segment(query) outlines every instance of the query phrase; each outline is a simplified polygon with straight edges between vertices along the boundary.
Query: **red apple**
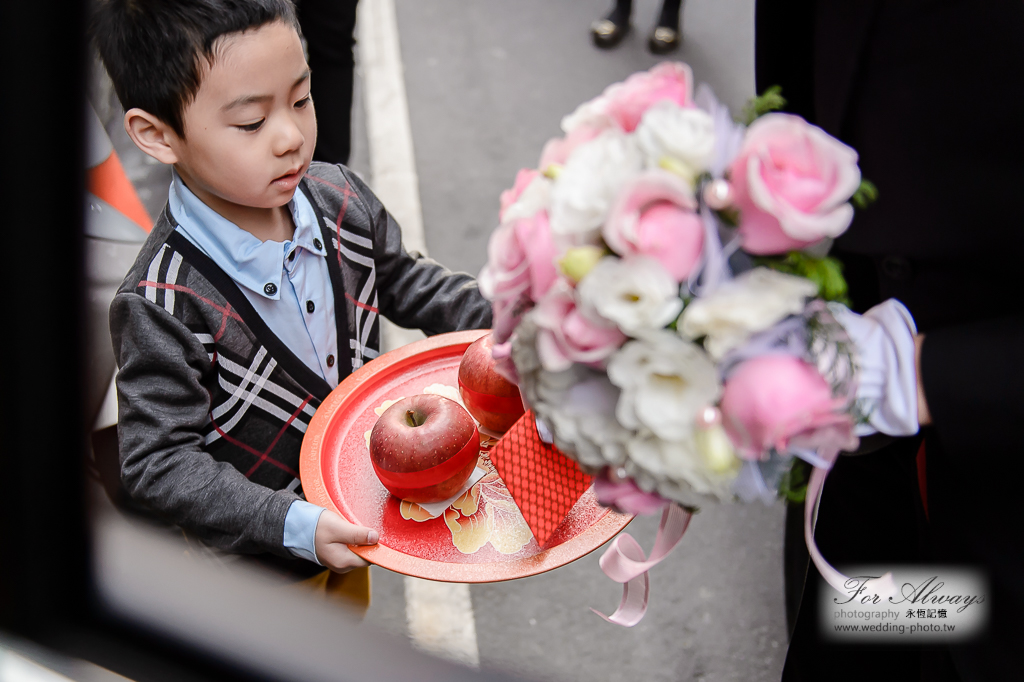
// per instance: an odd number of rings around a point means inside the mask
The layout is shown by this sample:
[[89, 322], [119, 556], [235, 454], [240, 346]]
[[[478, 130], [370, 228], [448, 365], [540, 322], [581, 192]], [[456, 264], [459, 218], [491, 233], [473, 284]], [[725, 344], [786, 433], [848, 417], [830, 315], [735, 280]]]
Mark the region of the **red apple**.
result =
[[495, 362], [491, 354], [493, 339], [492, 334], [487, 334], [476, 341], [467, 348], [460, 363], [459, 374], [459, 387], [463, 402], [468, 410], [484, 429], [502, 435], [524, 414], [525, 410], [518, 387], [503, 377], [495, 371]]
[[468, 413], [455, 401], [433, 394], [422, 394], [400, 399], [382, 414], [372, 429], [369, 447], [373, 468], [386, 489], [397, 497], [413, 502], [428, 503], [443, 501], [455, 495], [473, 473], [479, 453], [479, 434], [475, 423]]

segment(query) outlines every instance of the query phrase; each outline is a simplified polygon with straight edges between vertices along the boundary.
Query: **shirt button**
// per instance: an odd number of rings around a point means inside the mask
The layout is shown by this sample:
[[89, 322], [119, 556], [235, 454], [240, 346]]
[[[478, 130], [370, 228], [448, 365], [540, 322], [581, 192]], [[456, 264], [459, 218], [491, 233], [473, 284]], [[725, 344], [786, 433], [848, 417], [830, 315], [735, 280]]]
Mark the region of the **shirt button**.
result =
[[335, 359], [333, 354], [329, 354], [326, 359], [326, 363], [328, 367], [329, 368], [333, 367], [335, 362]]
[[323, 249], [322, 244], [319, 239], [314, 238], [313, 243], [314, 247], [318, 250]]
[[294, 261], [296, 253], [295, 249], [289, 253], [288, 258], [289, 261]]
[[312, 314], [315, 310], [315, 305], [313, 301], [311, 300], [307, 300], [306, 303], [306, 308], [308, 313]]
[[265, 295], [271, 296], [275, 295], [277, 291], [277, 286], [272, 283], [267, 283], [264, 288]]

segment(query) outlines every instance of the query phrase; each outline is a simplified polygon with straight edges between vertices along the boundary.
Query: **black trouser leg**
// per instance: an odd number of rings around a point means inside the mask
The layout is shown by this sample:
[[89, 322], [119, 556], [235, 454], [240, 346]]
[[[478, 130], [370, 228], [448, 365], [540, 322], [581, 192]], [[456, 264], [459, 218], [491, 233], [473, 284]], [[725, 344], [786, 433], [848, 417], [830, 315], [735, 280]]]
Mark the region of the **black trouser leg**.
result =
[[657, 26], [671, 28], [677, 30], [679, 29], [682, 0], [664, 0]]
[[622, 26], [627, 25], [630, 21], [632, 6], [632, 0], [616, 0], [615, 5], [606, 18], [616, 24]]
[[[838, 458], [826, 482], [820, 506], [815, 537], [822, 555], [840, 571], [855, 565], [884, 567], [915, 564], [921, 560], [921, 539], [919, 535], [916, 467], [915, 458], [921, 439], [906, 438], [897, 440], [875, 453]], [[921, 647], [887, 642], [883, 644], [862, 642], [841, 643], [830, 640], [821, 628], [828, 625], [819, 610], [819, 592], [824, 588], [833, 599], [832, 587], [822, 587], [817, 569], [812, 565], [807, 568], [806, 579], [782, 677], [783, 682], [860, 682], [865, 679], [917, 682], [921, 679]], [[787, 533], [787, 542], [803, 542], [799, 533]], [[797, 588], [795, 574], [786, 587]]]
[[790, 637], [793, 635], [809, 565], [809, 554], [804, 538], [804, 504], [788, 502], [786, 506], [784, 533], [784, 581], [787, 631]]
[[351, 146], [351, 115], [354, 73], [354, 57], [353, 53], [357, 0], [301, 0], [298, 4], [299, 21], [308, 46], [310, 68], [312, 72], [311, 91], [315, 107], [318, 126], [318, 137], [313, 159], [334, 163], [348, 163]]

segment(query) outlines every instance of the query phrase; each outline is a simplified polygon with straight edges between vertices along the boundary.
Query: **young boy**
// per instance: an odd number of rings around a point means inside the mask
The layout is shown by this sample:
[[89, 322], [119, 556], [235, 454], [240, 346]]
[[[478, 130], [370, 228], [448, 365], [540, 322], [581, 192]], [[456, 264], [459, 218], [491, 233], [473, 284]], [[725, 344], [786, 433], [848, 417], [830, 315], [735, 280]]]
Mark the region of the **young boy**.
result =
[[490, 309], [469, 275], [453, 274], [434, 262], [403, 250], [400, 229], [369, 189], [345, 167], [310, 162], [317, 137], [308, 66], [304, 58], [293, 7], [288, 0], [102, 0], [95, 19], [95, 39], [123, 107], [125, 128], [140, 150], [175, 168], [168, 203], [112, 304], [110, 322], [118, 365], [119, 435], [122, 481], [133, 498], [206, 542], [229, 551], [303, 558], [339, 573], [365, 564], [346, 545], [376, 543], [378, 534], [301, 500], [298, 476], [300, 443], [316, 407], [341, 380], [379, 353], [379, 314], [428, 334], [490, 326]]

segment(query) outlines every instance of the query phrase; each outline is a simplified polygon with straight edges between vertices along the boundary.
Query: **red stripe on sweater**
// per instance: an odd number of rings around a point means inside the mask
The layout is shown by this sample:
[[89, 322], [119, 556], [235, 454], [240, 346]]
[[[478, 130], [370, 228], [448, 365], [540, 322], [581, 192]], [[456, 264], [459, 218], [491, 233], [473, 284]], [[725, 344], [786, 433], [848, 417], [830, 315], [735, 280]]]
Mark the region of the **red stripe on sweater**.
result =
[[355, 305], [360, 308], [370, 311], [374, 313], [379, 313], [377, 308], [364, 303], [357, 300], [350, 294], [346, 292], [344, 297]]
[[167, 284], [150, 281], [146, 280], [139, 283], [136, 287], [153, 287], [159, 289], [169, 289], [174, 291], [191, 295], [222, 313], [240, 322], [243, 320], [238, 314], [231, 310], [230, 305], [226, 308], [198, 294], [190, 288], [181, 285]]
[[307, 397], [298, 408], [285, 423], [266, 450], [260, 457], [260, 458], [245, 475], [247, 478], [251, 476], [265, 460], [270, 459], [268, 454], [274, 447], [285, 431], [298, 416], [309, 402], [311, 395]]

